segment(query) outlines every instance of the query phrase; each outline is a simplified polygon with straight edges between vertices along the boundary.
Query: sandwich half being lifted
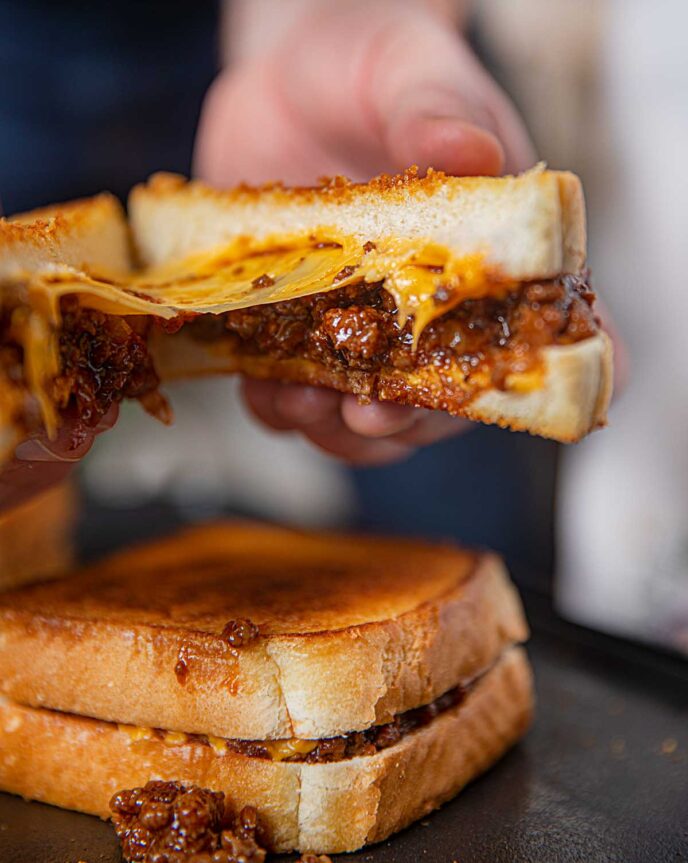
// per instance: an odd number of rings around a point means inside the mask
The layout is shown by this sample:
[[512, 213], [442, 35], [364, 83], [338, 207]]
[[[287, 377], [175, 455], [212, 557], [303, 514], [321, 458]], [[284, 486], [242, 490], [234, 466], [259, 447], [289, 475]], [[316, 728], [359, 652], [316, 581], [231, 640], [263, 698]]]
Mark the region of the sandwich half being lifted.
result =
[[277, 186], [221, 192], [171, 175], [157, 175], [131, 192], [128, 225], [116, 201], [108, 196], [34, 212], [0, 224], [0, 447], [43, 425], [52, 433], [66, 410], [86, 424], [96, 422], [112, 401], [131, 395], [163, 419], [170, 415], [157, 386], [161, 380], [206, 373], [241, 372], [249, 376], [325, 386], [358, 396], [435, 409], [564, 441], [574, 441], [605, 422], [611, 387], [611, 347], [595, 316], [586, 271], [584, 204], [580, 184], [573, 174], [536, 169], [516, 178], [452, 178], [433, 171], [420, 178], [414, 171], [357, 185], [338, 178], [318, 188], [290, 189]]
[[494, 555], [404, 540], [302, 533], [250, 523], [218, 524], [191, 529], [175, 537], [126, 551], [63, 580], [0, 593], [0, 781], [0, 789], [60, 806], [108, 817], [111, 795], [156, 779], [223, 791], [236, 809], [252, 805], [259, 811], [263, 843], [275, 850], [348, 851], [382, 839], [439, 806], [494, 763], [528, 728], [532, 710], [532, 681], [523, 643], [528, 633], [519, 599], [500, 560]]

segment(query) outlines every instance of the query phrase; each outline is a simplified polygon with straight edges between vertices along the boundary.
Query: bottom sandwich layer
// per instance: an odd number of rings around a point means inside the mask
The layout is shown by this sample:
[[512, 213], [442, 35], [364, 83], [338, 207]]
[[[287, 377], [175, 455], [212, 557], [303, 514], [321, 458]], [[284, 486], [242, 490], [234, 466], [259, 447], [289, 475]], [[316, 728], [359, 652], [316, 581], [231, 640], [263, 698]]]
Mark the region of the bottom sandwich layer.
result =
[[0, 703], [0, 788], [36, 800], [105, 817], [109, 816], [109, 800], [117, 790], [144, 785], [150, 778], [176, 781], [224, 791], [235, 810], [250, 804], [258, 809], [265, 844], [274, 851], [307, 850], [330, 853], [355, 850], [365, 844], [380, 841], [436, 808], [489, 767], [526, 731], [532, 714], [533, 696], [530, 666], [523, 648], [511, 648], [470, 690], [459, 704], [441, 714], [428, 724], [403, 737], [400, 742], [373, 755], [326, 763], [278, 762], [246, 756], [229, 749], [217, 749], [198, 740], [170, 734], [163, 739], [132, 733], [131, 729], [96, 720], [21, 705], [5, 700]]
[[151, 350], [162, 381], [213, 374], [240, 373], [248, 377], [329, 388], [363, 398], [444, 411], [476, 421], [495, 424], [517, 431], [525, 431], [562, 442], [574, 442], [605, 423], [612, 384], [612, 344], [603, 332], [573, 344], [546, 346], [540, 349], [538, 371], [531, 376], [531, 385], [520, 390], [470, 385], [458, 362], [430, 363], [411, 370], [384, 367], [373, 372], [332, 368], [310, 359], [243, 353], [228, 342], [207, 343], [196, 341], [183, 330], [173, 336], [151, 336]]

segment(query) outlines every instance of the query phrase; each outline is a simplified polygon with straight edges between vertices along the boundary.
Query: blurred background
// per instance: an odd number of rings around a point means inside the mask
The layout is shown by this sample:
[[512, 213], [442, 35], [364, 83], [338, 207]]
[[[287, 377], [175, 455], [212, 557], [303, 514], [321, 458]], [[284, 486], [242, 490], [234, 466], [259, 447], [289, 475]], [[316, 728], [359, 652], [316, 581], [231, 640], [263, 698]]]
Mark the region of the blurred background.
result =
[[[100, 438], [78, 476], [83, 501], [79, 524], [79, 549], [88, 558], [130, 541], [167, 531], [177, 523], [229, 513], [256, 515], [302, 525], [330, 526], [453, 539], [501, 550], [520, 585], [553, 598], [562, 615], [594, 627], [688, 652], [688, 370], [682, 354], [687, 301], [683, 285], [688, 269], [688, 179], [683, 162], [688, 145], [688, 56], [685, 39], [688, 5], [677, 0], [475, 0], [467, 28], [477, 53], [523, 112], [542, 160], [580, 173], [587, 193], [592, 281], [609, 306], [629, 349], [631, 372], [611, 411], [610, 428], [571, 448], [486, 427], [436, 445], [393, 467], [352, 471], [294, 437], [266, 432], [249, 419], [232, 380], [199, 381], [169, 389], [177, 424], [163, 430], [136, 405], [125, 405], [116, 429]], [[129, 0], [112, 4], [0, 0], [0, 198], [6, 214], [110, 188], [124, 199], [130, 187], [158, 169], [190, 174], [193, 141], [203, 97], [221, 63], [219, 3]]]

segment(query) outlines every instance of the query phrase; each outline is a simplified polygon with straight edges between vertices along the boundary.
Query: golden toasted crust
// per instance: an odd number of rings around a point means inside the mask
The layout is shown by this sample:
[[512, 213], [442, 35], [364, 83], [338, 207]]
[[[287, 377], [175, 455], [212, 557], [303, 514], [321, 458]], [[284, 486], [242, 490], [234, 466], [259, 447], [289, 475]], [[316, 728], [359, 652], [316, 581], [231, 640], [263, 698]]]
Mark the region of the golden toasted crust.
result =
[[128, 229], [123, 208], [115, 196], [105, 193], [93, 197], [47, 207], [14, 216], [9, 219], [0, 219], [0, 279], [20, 279], [37, 270], [56, 265], [68, 265], [104, 276], [120, 275], [130, 270], [131, 262]]
[[380, 841], [445, 802], [495, 762], [526, 730], [531, 719], [533, 696], [530, 669], [523, 649], [511, 649], [473, 688], [463, 702], [389, 748], [372, 755], [339, 762], [312, 764], [266, 761], [240, 755], [230, 750], [220, 754], [201, 741], [166, 742], [155, 737], [146, 738], [111, 724], [18, 705], [9, 701], [0, 702], [0, 788], [26, 797], [107, 817], [110, 796], [120, 789], [140, 786], [152, 778], [191, 783], [225, 792], [234, 806], [254, 805], [258, 808], [268, 844], [275, 851], [297, 850], [330, 853], [355, 850], [365, 844]]
[[259, 239], [282, 233], [306, 232], [328, 227], [366, 242], [392, 237], [403, 239], [419, 237], [445, 245], [458, 257], [482, 252], [490, 268], [508, 279], [523, 280], [554, 277], [564, 272], [579, 273], [585, 265], [585, 211], [580, 181], [574, 174], [544, 170], [541, 166], [516, 177], [451, 177], [435, 170], [420, 178], [414, 170], [392, 177], [384, 175], [365, 183], [352, 183], [339, 177], [312, 188], [286, 188], [277, 183], [257, 188], [242, 186], [225, 192], [172, 175], [155, 175], [148, 183], [134, 188], [129, 197], [129, 212], [135, 243], [143, 265], [166, 263], [228, 242], [242, 235]]
[[25, 231], [30, 235], [39, 235], [47, 231], [57, 233], [56, 226], [62, 225], [63, 229], [68, 226], [75, 230], [79, 225], [87, 225], [92, 222], [96, 213], [100, 210], [107, 219], [116, 213], [123, 214], [122, 206], [115, 196], [107, 192], [95, 195], [47, 205], [30, 210], [14, 214], [3, 220], [7, 228]]
[[[498, 557], [402, 540], [303, 533], [253, 524], [219, 524], [187, 531], [177, 537], [119, 555], [83, 573], [52, 584], [23, 589], [0, 597], [0, 690], [17, 701], [122, 722], [226, 737], [256, 739], [331, 736], [367, 727], [434, 698], [489, 666], [505, 647], [528, 637], [520, 602]], [[246, 617], [259, 626], [260, 638], [238, 649], [233, 649], [220, 635], [227, 621]]]
[[[141, 195], [163, 198], [176, 195], [183, 192], [220, 201], [226, 203], [232, 200], [259, 202], [269, 193], [275, 202], [286, 204], [297, 202], [311, 202], [321, 199], [333, 199], [340, 203], [356, 202], [368, 194], [378, 195], [388, 201], [405, 201], [407, 195], [433, 195], [445, 190], [449, 184], [455, 193], [470, 192], [488, 185], [506, 186], [515, 178], [511, 176], [497, 177], [456, 177], [431, 168], [421, 176], [417, 166], [412, 166], [398, 174], [392, 175], [383, 173], [365, 182], [355, 182], [344, 176], [322, 177], [315, 186], [285, 186], [281, 181], [273, 181], [254, 186], [242, 183], [231, 189], [216, 189], [199, 180], [190, 181], [182, 175], [168, 172], [156, 172], [147, 181], [134, 187], [131, 194], [134, 199]], [[568, 172], [546, 172], [540, 166], [531, 173], [543, 177], [549, 175], [568, 176]]]
[[524, 431], [563, 442], [574, 442], [605, 423], [611, 395], [613, 374], [611, 341], [604, 332], [570, 346], [552, 346], [542, 350], [544, 372], [541, 386], [529, 392], [521, 393], [488, 389], [462, 404], [461, 393], [465, 375], [459, 365], [439, 370], [430, 365], [408, 372], [391, 367], [374, 373], [359, 371], [338, 371], [305, 359], [279, 359], [242, 352], [231, 340], [204, 342], [195, 340], [182, 330], [172, 336], [156, 333], [151, 343], [151, 351], [162, 379], [171, 380], [210, 374], [241, 373], [250, 377], [326, 387], [370, 398], [423, 408], [439, 409], [485, 423], [492, 423], [518, 431]]
[[52, 578], [66, 572], [73, 564], [73, 551], [72, 532], [76, 511], [74, 490], [70, 484], [64, 482], [24, 504], [0, 515], [0, 590], [5, 590], [34, 581]]

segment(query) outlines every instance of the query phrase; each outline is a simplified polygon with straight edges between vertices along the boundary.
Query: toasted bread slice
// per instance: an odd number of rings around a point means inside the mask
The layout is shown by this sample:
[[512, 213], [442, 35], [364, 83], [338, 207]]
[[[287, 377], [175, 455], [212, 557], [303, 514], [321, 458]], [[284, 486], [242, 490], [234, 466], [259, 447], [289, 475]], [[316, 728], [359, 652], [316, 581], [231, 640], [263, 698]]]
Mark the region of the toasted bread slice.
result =
[[[311, 534], [251, 523], [220, 523], [187, 530], [177, 536], [124, 552], [59, 582], [29, 587], [0, 596], [0, 691], [15, 701], [134, 725], [244, 739], [319, 738], [365, 729], [432, 700], [490, 666], [507, 646], [526, 640], [527, 627], [517, 594], [497, 556], [404, 540], [330, 534]], [[258, 637], [238, 647], [226, 635], [228, 621], [249, 620], [258, 628]]]
[[[7, 219], [0, 217], [0, 324], [9, 324], [8, 294], [20, 292], [27, 302], [26, 287], [36, 273], [52, 274], [67, 267], [92, 273], [104, 278], [122, 278], [131, 269], [131, 253], [128, 227], [123, 208], [113, 195], [102, 194], [95, 197], [39, 209]], [[24, 354], [22, 381], [16, 370], [10, 370], [0, 361], [0, 464], [10, 456], [15, 446], [31, 432], [40, 430], [46, 413], [41, 403], [41, 384], [38, 366], [27, 358], [30, 340], [41, 346], [33, 350], [45, 356], [48, 347], [45, 335], [22, 322], [24, 344], [18, 344], [14, 337], [7, 343], [4, 332], [0, 332], [0, 348], [9, 347]]]
[[383, 241], [387, 238], [430, 240], [451, 250], [457, 258], [483, 253], [490, 268], [515, 281], [550, 278], [564, 272], [575, 273], [585, 268], [586, 236], [584, 203], [580, 180], [572, 173], [536, 169], [514, 178], [449, 177], [438, 171], [419, 178], [413, 171], [394, 177], [383, 176], [361, 185], [338, 178], [315, 188], [286, 188], [279, 185], [219, 191], [198, 182], [186, 183], [182, 177], [162, 173], [132, 190], [129, 201], [130, 220], [140, 260], [145, 266], [167, 264], [197, 252], [224, 245], [241, 236], [261, 240], [280, 235], [292, 235], [330, 227], [363, 243]]
[[[546, 280], [563, 273], [580, 273], [585, 265], [586, 230], [583, 197], [579, 179], [570, 173], [535, 170], [515, 178], [453, 178], [432, 172], [422, 179], [411, 173], [394, 178], [383, 177], [364, 185], [337, 181], [317, 189], [288, 189], [277, 186], [220, 191], [170, 175], [156, 175], [148, 184], [136, 187], [130, 196], [129, 211], [138, 257], [145, 266], [162, 268], [168, 274], [188, 256], [231, 245], [245, 236], [257, 241], [294, 236], [309, 230], [355, 237], [361, 243], [383, 243], [392, 236], [397, 241], [429, 240], [449, 250], [456, 259], [482, 256], [492, 278], [517, 283], [535, 279]], [[272, 355], [231, 337], [207, 341], [182, 330], [173, 336], [155, 334], [151, 348], [163, 380], [194, 374], [240, 372], [251, 377], [329, 387], [363, 397], [434, 409], [571, 443], [604, 423], [611, 393], [612, 365], [610, 340], [600, 331], [577, 343], [542, 348], [539, 372], [501, 389], [490, 386], [472, 388], [473, 371], [449, 357], [409, 369], [384, 364], [366, 371], [366, 361], [359, 365], [329, 364], [295, 353], [283, 345]], [[272, 300], [289, 299], [277, 282]], [[301, 324], [298, 310], [294, 313], [295, 327]]]
[[390, 747], [371, 755], [321, 764], [278, 762], [251, 757], [183, 735], [137, 734], [135, 729], [38, 708], [24, 707], [7, 700], [0, 700], [0, 788], [26, 797], [108, 818], [110, 797], [119, 790], [143, 785], [152, 778], [189, 783], [225, 792], [233, 806], [254, 805], [259, 811], [265, 843], [275, 851], [314, 851], [329, 853], [355, 850], [365, 844], [380, 841], [442, 804], [493, 764], [528, 729], [533, 701], [531, 673], [524, 650], [513, 647], [471, 688], [464, 701]]
[[127, 220], [122, 206], [112, 194], [104, 193], [97, 196], [42, 208], [14, 216], [8, 219], [0, 218], [0, 282], [7, 280], [22, 280], [34, 273], [67, 266], [102, 276], [116, 278], [128, 273], [131, 268], [131, 252]]

